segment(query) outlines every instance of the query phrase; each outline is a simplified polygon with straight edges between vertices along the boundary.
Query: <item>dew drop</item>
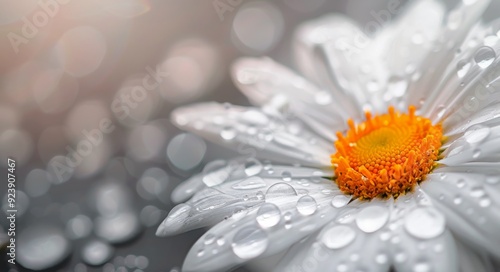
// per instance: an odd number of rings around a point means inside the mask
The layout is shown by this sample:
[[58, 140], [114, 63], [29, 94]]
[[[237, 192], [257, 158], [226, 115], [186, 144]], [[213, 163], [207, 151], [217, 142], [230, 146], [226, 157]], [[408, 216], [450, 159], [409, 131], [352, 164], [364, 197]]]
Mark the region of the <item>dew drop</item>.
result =
[[430, 265], [424, 262], [420, 262], [416, 264], [415, 265], [413, 268], [413, 272], [427, 272], [431, 271], [431, 269]]
[[499, 177], [495, 175], [490, 175], [486, 177], [486, 183], [494, 185], [499, 183], [500, 179], [500, 177]]
[[334, 196], [331, 202], [331, 205], [336, 208], [340, 208], [346, 206], [349, 202], [351, 198], [352, 197], [348, 196], [341, 194], [342, 195], [338, 195]]
[[296, 205], [297, 211], [301, 214], [305, 216], [311, 215], [315, 213], [317, 209], [317, 205], [316, 200], [312, 197], [308, 195], [305, 195], [298, 200]]
[[378, 254], [375, 259], [378, 264], [383, 264], [387, 263], [388, 259], [387, 255], [383, 254]]
[[257, 175], [262, 171], [263, 167], [263, 166], [258, 160], [254, 159], [249, 159], [245, 164], [245, 174], [248, 176], [253, 176]]
[[265, 195], [267, 200], [268, 199], [279, 198], [291, 196], [295, 196], [298, 194], [297, 193], [294, 188], [290, 185], [286, 183], [277, 183], [273, 185], [272, 185], [267, 191]]
[[223, 129], [220, 133], [220, 135], [224, 140], [228, 141], [233, 140], [236, 136], [237, 135], [236, 131], [233, 127], [229, 127], [230, 126], [223, 128]]
[[322, 91], [317, 93], [316, 93], [314, 97], [315, 98], [315, 102], [319, 105], [327, 105], [331, 104], [332, 100], [332, 99], [331, 95], [327, 92], [326, 91]]
[[481, 142], [485, 140], [490, 134], [490, 128], [482, 125], [475, 125], [467, 129], [467, 130], [464, 135], [466, 141], [470, 143], [471, 144], [476, 144]]
[[472, 158], [476, 159], [480, 157], [481, 153], [481, 150], [478, 148], [477, 148], [473, 150], [473, 153]]
[[440, 235], [444, 232], [445, 228], [445, 220], [443, 215], [433, 208], [427, 207], [423, 208], [417, 208], [413, 210], [407, 215], [405, 219], [404, 226], [407, 232], [413, 236], [417, 238], [424, 239], [430, 239], [436, 237]]
[[483, 46], [477, 50], [475, 54], [474, 59], [478, 65], [480, 67], [484, 69], [490, 66], [494, 61], [496, 57], [496, 53], [495, 52], [491, 47]]
[[457, 67], [457, 74], [459, 78], [463, 78], [469, 71], [471, 67], [471, 63], [465, 60], [462, 60], [458, 62]]
[[356, 235], [355, 231], [351, 228], [345, 225], [339, 225], [330, 228], [323, 233], [320, 238], [321, 242], [328, 248], [333, 249], [339, 249], [344, 247], [348, 245], [355, 239]]
[[463, 200], [460, 196], [456, 196], [453, 201], [455, 205], [460, 205], [463, 201]]
[[238, 230], [238, 231], [233, 238], [232, 247], [234, 254], [240, 258], [245, 259], [251, 259], [257, 257], [263, 253], [267, 249], [268, 243], [268, 238], [266, 233], [261, 229], [257, 228], [253, 226], [248, 226]]
[[490, 206], [491, 205], [491, 201], [489, 197], [484, 197], [479, 200], [479, 206], [485, 208]]
[[389, 93], [393, 95], [395, 97], [402, 97], [406, 92], [408, 85], [408, 83], [406, 79], [396, 76], [389, 78], [388, 89]]
[[282, 173], [282, 177], [283, 181], [290, 182], [292, 179], [292, 174], [288, 171], [283, 171]]
[[216, 236], [215, 235], [211, 233], [207, 233], [205, 236], [204, 240], [204, 244], [207, 245], [209, 245], [213, 244], [216, 238]]
[[281, 212], [279, 208], [274, 204], [270, 203], [264, 203], [259, 209], [257, 213], [256, 219], [259, 225], [263, 228], [269, 228], [274, 226], [278, 224], [281, 218]]
[[356, 223], [359, 229], [367, 233], [371, 233], [376, 231], [383, 227], [386, 223], [389, 217], [389, 213], [387, 208], [379, 206], [369, 206], [360, 211], [357, 215], [356, 219]]
[[473, 197], [478, 198], [483, 197], [486, 193], [484, 189], [485, 188], [479, 187], [481, 186], [477, 186], [472, 188], [471, 189], [470, 195]]

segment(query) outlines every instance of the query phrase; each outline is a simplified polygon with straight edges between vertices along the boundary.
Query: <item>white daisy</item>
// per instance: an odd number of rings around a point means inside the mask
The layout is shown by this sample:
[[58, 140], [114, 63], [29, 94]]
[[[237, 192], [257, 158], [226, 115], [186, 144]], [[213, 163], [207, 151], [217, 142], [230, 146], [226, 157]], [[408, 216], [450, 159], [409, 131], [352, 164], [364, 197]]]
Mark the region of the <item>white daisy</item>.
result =
[[388, 271], [391, 267], [398, 271], [493, 271], [494, 265], [500, 258], [500, 96], [498, 91], [500, 36], [498, 21], [487, 24], [477, 22], [490, 2], [486, 0], [465, 0], [453, 11], [447, 12], [441, 3], [433, 0], [414, 1], [401, 17], [369, 38], [355, 23], [339, 15], [331, 15], [305, 24], [298, 30], [295, 50], [303, 77], [267, 58], [238, 60], [233, 71], [234, 81], [256, 107], [248, 108], [226, 104], [206, 103], [178, 109], [172, 115], [173, 122], [181, 128], [237, 150], [243, 157], [226, 162], [218, 161], [208, 164], [204, 172], [189, 179], [174, 190], [172, 199], [177, 202], [187, 201], [173, 208], [156, 233], [161, 236], [174, 235], [191, 229], [213, 226], [192, 248], [183, 264], [183, 271], [224, 271], [253, 259], [287, 252], [273, 271]]

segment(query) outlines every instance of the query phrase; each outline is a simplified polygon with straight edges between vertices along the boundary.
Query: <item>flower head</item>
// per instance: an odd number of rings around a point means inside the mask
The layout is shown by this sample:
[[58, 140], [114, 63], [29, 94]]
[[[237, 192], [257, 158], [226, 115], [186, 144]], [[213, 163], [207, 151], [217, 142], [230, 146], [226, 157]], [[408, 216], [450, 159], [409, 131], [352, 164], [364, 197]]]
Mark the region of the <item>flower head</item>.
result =
[[500, 97], [496, 83], [500, 75], [497, 55], [500, 50], [498, 23], [485, 24], [478, 21], [489, 4], [487, 0], [465, 0], [449, 13], [439, 1], [423, 0], [413, 2], [399, 18], [372, 36], [365, 33], [353, 22], [339, 15], [331, 15], [305, 24], [297, 30], [296, 55], [303, 77], [267, 58], [238, 60], [233, 70], [234, 82], [256, 107], [246, 108], [227, 104], [205, 103], [178, 109], [172, 115], [173, 122], [180, 127], [238, 151], [242, 157], [227, 161], [216, 161], [207, 165], [204, 172], [185, 181], [173, 192], [172, 199], [181, 203], [173, 209], [157, 231], [157, 235], [172, 235], [196, 228], [213, 226], [192, 248], [184, 263], [183, 271], [218, 271], [231, 268], [250, 260], [278, 254], [284, 254], [274, 271], [388, 271], [391, 267], [398, 271], [489, 271], [500, 258], [500, 172], [499, 168], [500, 150]]

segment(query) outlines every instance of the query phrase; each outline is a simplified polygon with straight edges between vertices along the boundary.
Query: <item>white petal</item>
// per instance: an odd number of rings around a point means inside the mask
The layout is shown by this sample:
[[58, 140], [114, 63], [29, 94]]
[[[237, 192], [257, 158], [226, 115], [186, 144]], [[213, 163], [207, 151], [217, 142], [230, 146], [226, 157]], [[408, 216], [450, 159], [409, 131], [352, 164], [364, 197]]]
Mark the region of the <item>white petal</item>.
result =
[[455, 60], [452, 64], [452, 68], [461, 67], [465, 65], [462, 69], [468, 69], [467, 73], [461, 77], [460, 72], [454, 74], [443, 87], [443, 91], [437, 97], [431, 97], [428, 110], [434, 121], [438, 122], [446, 119], [445, 125], [445, 129], [461, 121], [469, 120], [470, 116], [487, 106], [500, 103], [500, 96], [495, 89], [496, 81], [500, 75], [500, 70], [499, 66], [500, 60], [498, 56], [500, 53], [500, 39], [497, 38], [496, 41], [488, 46], [482, 45], [477, 47], [468, 58]]
[[487, 190], [488, 186], [480, 179], [481, 175], [477, 174], [453, 173], [430, 174], [426, 181], [421, 184], [421, 188], [436, 201], [432, 202], [446, 217], [448, 227], [463, 240], [478, 247], [486, 250], [491, 254], [500, 258], [500, 249], [498, 246], [500, 243], [500, 215], [499, 202], [491, 193], [496, 192], [497, 195], [499, 190]]
[[235, 106], [227, 104], [203, 103], [195, 105], [176, 109], [172, 114], [173, 123], [183, 129], [200, 135], [209, 140], [234, 149], [243, 154], [255, 154], [261, 158], [291, 164], [297, 163], [310, 166], [321, 167], [330, 167], [330, 156], [334, 151], [333, 145], [310, 132], [297, 121], [290, 121], [274, 116], [265, 115], [260, 109]]
[[[467, 36], [470, 30], [479, 20], [482, 14], [489, 4], [490, 0], [480, 0], [473, 2], [469, 1], [468, 3], [462, 2], [456, 9], [449, 13], [447, 22], [439, 36], [440, 38], [434, 49], [430, 53], [422, 63], [423, 70], [417, 71], [421, 76], [409, 86], [409, 93], [408, 104], [418, 105], [423, 101], [430, 102], [435, 101], [431, 95], [437, 94], [442, 91], [443, 87], [440, 83], [442, 75], [442, 71], [446, 71], [448, 66], [453, 60], [456, 50], [462, 43]], [[427, 113], [430, 111], [426, 110], [423, 112]]]
[[[334, 193], [339, 191], [337, 186], [333, 184], [332, 180], [321, 178], [325, 172], [313, 169], [278, 166], [274, 167], [266, 165], [264, 170], [259, 175], [247, 176], [241, 168], [228, 173], [229, 178], [221, 183], [196, 193], [188, 202], [176, 206], [170, 213], [157, 230], [157, 235], [162, 236], [173, 235], [193, 229], [214, 225], [236, 213], [244, 211], [261, 204], [265, 201], [272, 201], [276, 204], [284, 205], [289, 204], [290, 198], [274, 198], [276, 193], [286, 195], [287, 193], [295, 197], [309, 195], [319, 198], [327, 197], [332, 198]], [[275, 173], [275, 169], [284, 171]], [[184, 212], [179, 215], [179, 211]]]
[[432, 43], [436, 40], [442, 25], [445, 12], [445, 8], [442, 3], [434, 0], [422, 0], [411, 2], [397, 19], [382, 30], [375, 39], [375, 50], [381, 50], [382, 60], [388, 68], [389, 72], [406, 78], [405, 71], [410, 72], [420, 68], [420, 63], [430, 51]]
[[[297, 30], [296, 36], [295, 53], [301, 72], [314, 82], [323, 88], [330, 90], [334, 96], [350, 107], [354, 106], [360, 108], [371, 98], [366, 91], [368, 82], [374, 82], [379, 83], [379, 76], [384, 74], [384, 70], [380, 67], [378, 58], [368, 54], [372, 42], [353, 21], [341, 15], [333, 14], [306, 23]], [[359, 114], [350, 116], [356, 118]]]
[[233, 79], [235, 83], [244, 94], [255, 104], [261, 106], [269, 105], [278, 96], [284, 97], [288, 111], [293, 113], [321, 135], [331, 140], [335, 140], [335, 132], [346, 128], [346, 122], [352, 113], [355, 113], [354, 107], [346, 107], [329, 92], [318, 88], [290, 70], [268, 58], [254, 59], [247, 58], [238, 60], [233, 67]]
[[473, 162], [498, 162], [500, 158], [500, 126], [495, 127], [471, 127], [471, 129], [467, 131], [460, 137], [453, 141], [444, 145], [446, 149], [443, 153], [444, 159], [440, 160], [439, 163], [450, 166], [456, 166], [464, 163]]
[[429, 198], [418, 189], [417, 192], [398, 198], [395, 203], [395, 209], [393, 210], [390, 227], [391, 232], [382, 234], [380, 239], [386, 239], [390, 241], [393, 260], [393, 265], [397, 271], [458, 271], [458, 262], [454, 239], [450, 232], [446, 229], [446, 222], [444, 217], [437, 209], [432, 206]]
[[318, 209], [312, 214], [303, 214], [298, 210], [299, 204], [296, 204], [300, 197], [290, 197], [296, 201], [281, 201], [280, 205], [272, 207], [279, 208], [279, 212], [271, 214], [273, 221], [277, 215], [277, 221], [272, 222], [272, 224], [262, 223], [263, 218], [258, 209], [251, 210], [245, 217], [232, 217], [220, 223], [211, 229], [197, 241], [188, 254], [183, 266], [183, 271], [223, 271], [255, 258], [273, 255], [287, 249], [293, 244], [313, 233], [337, 215], [337, 209], [330, 205], [331, 196], [319, 196], [315, 197]]
[[355, 201], [343, 209], [335, 221], [325, 226], [318, 235], [298, 244], [284, 257], [275, 271], [342, 271], [355, 271], [359, 270], [368, 271], [388, 271], [391, 262], [388, 242], [379, 240], [380, 234], [387, 229], [386, 223], [388, 219], [389, 211], [393, 200], [379, 202], [375, 200], [371, 202], [363, 202]]
[[458, 257], [461, 272], [475, 271], [476, 272], [494, 272], [495, 270], [491, 262], [486, 254], [480, 250], [474, 249], [467, 246], [463, 244], [458, 240], [456, 242]]

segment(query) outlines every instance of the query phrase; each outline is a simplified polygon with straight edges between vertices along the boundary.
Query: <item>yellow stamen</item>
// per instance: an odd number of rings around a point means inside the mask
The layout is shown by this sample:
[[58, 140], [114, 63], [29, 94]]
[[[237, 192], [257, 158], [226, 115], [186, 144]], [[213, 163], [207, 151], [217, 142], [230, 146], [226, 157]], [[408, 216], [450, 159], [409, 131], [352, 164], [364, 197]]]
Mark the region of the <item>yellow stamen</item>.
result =
[[383, 197], [391, 196], [396, 197], [412, 189], [418, 183], [424, 180], [425, 176], [432, 170], [436, 163], [443, 138], [441, 124], [433, 125], [429, 119], [415, 115], [415, 107], [410, 106], [407, 114], [397, 112], [393, 107], [389, 107], [387, 114], [373, 116], [369, 111], [365, 113], [366, 121], [356, 125], [353, 120], [348, 120], [349, 131], [344, 135], [338, 131], [338, 139], [335, 143], [337, 153], [331, 156], [332, 163], [335, 169], [337, 184], [343, 192], [362, 199], [371, 199], [378, 196]]

